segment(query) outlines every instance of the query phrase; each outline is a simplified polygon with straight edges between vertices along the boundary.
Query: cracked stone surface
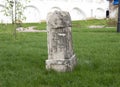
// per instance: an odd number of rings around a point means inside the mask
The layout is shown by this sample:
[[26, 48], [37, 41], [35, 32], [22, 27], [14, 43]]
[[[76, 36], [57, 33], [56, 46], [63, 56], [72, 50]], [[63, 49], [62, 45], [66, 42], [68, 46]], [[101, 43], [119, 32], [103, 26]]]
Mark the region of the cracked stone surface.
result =
[[56, 11], [52, 13], [50, 13], [48, 14], [47, 19], [47, 29], [48, 33], [47, 31], [48, 39], [47, 37], [48, 43], [48, 59], [46, 61], [46, 68], [48, 69], [52, 69], [60, 72], [71, 71], [73, 70], [74, 66], [75, 66], [77, 61], [76, 62], [76, 57], [73, 51], [72, 41], [71, 24], [71, 20], [70, 16], [68, 12], [60, 11]]

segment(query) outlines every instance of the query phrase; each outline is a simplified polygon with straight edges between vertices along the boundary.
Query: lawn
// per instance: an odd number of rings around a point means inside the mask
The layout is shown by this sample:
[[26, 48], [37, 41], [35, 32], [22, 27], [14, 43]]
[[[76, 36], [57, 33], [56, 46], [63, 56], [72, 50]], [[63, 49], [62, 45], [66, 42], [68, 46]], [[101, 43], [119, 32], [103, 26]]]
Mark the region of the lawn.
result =
[[[60, 73], [53, 71], [47, 71], [45, 68], [45, 60], [46, 60], [48, 56], [47, 51], [47, 35], [45, 32], [41, 32], [21, 33], [17, 32], [16, 37], [15, 39], [14, 34], [14, 28], [11, 24], [6, 25], [2, 24], [0, 26], [0, 87], [120, 87], [120, 34], [116, 32], [116, 27], [105, 27], [108, 26], [106, 20], [89, 20], [87, 21], [76, 21], [71, 23], [73, 24], [72, 31], [73, 41], [74, 51], [78, 60], [77, 65], [73, 71], [71, 72]], [[38, 27], [38, 29], [43, 29], [47, 28], [45, 23], [40, 23], [42, 24], [25, 24], [22, 26], [26, 27], [34, 25]], [[91, 25], [102, 25], [106, 26], [102, 28], [97, 28], [91, 29], [87, 27]]]

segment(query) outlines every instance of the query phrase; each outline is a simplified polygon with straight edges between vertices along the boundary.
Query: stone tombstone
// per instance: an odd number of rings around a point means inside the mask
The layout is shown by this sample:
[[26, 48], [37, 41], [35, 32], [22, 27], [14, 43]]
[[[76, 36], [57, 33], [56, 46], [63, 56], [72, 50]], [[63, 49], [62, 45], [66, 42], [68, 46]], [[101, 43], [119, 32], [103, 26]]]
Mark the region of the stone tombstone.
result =
[[73, 51], [72, 40], [71, 28], [72, 24], [71, 23], [71, 19], [69, 13], [64, 11], [54, 11], [56, 12], [48, 13], [47, 18], [47, 32], [48, 48], [48, 59], [46, 61], [46, 69], [52, 69], [56, 71], [61, 72], [72, 71], [74, 67], [75, 66], [77, 61], [76, 62], [76, 57]]

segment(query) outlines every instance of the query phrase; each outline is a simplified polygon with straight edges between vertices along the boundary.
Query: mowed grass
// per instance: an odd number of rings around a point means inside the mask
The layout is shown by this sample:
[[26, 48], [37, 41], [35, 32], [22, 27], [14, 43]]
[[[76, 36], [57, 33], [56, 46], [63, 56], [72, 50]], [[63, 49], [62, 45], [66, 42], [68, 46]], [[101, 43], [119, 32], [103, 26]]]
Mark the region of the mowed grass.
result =
[[[21, 33], [17, 32], [16, 40], [14, 37], [13, 32], [13, 28], [15, 28], [11, 25], [3, 26], [6, 28], [1, 27], [0, 32], [0, 87], [120, 87], [120, 34], [116, 32], [116, 28], [106, 28], [106, 27], [98, 29], [91, 29], [87, 27], [90, 25], [103, 25], [107, 26], [105, 20], [90, 20], [88, 21], [81, 21], [73, 22], [72, 34], [73, 38], [73, 43], [74, 51], [76, 55], [78, 62], [77, 60], [77, 65], [73, 71], [71, 72], [60, 73], [53, 71], [47, 71], [45, 68], [45, 61], [48, 57], [47, 50], [47, 34], [42, 32], [40, 33]], [[42, 27], [46, 27], [45, 23]], [[27, 26], [29, 25], [24, 25]]]

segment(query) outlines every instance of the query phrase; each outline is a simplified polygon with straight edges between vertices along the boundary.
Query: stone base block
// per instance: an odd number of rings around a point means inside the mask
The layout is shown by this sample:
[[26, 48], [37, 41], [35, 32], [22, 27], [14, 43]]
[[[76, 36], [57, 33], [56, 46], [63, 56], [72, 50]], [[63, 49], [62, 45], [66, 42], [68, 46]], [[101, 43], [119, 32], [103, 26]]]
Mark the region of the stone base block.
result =
[[72, 71], [74, 67], [77, 63], [76, 64], [77, 61], [75, 56], [74, 54], [71, 58], [67, 59], [50, 59], [46, 60], [46, 69], [50, 70], [50, 69], [60, 72]]

